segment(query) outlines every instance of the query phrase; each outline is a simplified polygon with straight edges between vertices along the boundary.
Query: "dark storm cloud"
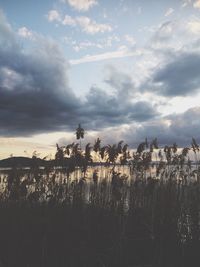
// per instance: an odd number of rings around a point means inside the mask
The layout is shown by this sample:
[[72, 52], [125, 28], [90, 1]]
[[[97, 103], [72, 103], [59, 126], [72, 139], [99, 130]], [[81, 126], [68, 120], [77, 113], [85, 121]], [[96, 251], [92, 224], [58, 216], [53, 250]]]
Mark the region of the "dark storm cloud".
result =
[[18, 44], [16, 35], [6, 20], [2, 12], [0, 12], [0, 111], [0, 135], [5, 136], [22, 136], [31, 135], [37, 133], [65, 130], [74, 130], [79, 122], [83, 123], [88, 129], [100, 129], [109, 126], [113, 126], [134, 121], [144, 121], [153, 117], [158, 114], [151, 105], [145, 102], [139, 102], [131, 103], [127, 97], [121, 98], [119, 92], [109, 96], [104, 90], [92, 88], [88, 94], [85, 101], [79, 99], [69, 86], [67, 77], [68, 65], [63, 54], [56, 43], [52, 40], [40, 36], [36, 36], [34, 42], [34, 49], [29, 52], [25, 50]]
[[199, 41], [200, 43], [199, 34], [199, 21], [195, 18], [187, 20], [180, 20], [166, 21], [155, 30], [148, 44], [147, 49], [152, 52], [153, 57], [158, 61], [151, 70], [149, 67], [149, 75], [147, 80], [140, 85], [140, 90], [144, 92], [145, 91], [153, 92], [155, 94], [167, 97], [185, 96], [192, 95], [198, 92], [200, 88], [200, 58]]
[[181, 53], [180, 55], [174, 56], [174, 59], [157, 70], [155, 72], [153, 76], [152, 83], [152, 90], [154, 90], [160, 94], [164, 96], [174, 97], [175, 96], [184, 96], [192, 94], [196, 92], [200, 89], [200, 53]]
[[[108, 144], [112, 144], [122, 140], [129, 145], [129, 148], [137, 148], [140, 142], [144, 142], [146, 138], [150, 141], [157, 137], [160, 148], [166, 145], [172, 145], [175, 141], [179, 147], [190, 146], [193, 137], [200, 144], [200, 139], [199, 135], [200, 129], [199, 119], [200, 115], [200, 107], [195, 107], [197, 108], [192, 108], [181, 114], [175, 114], [165, 117], [154, 120], [144, 122], [139, 126], [136, 122], [130, 125], [125, 127], [116, 127], [108, 128], [103, 131], [98, 132], [94, 133], [87, 133], [83, 143], [84, 145], [89, 142], [91, 142], [99, 137], [102, 141], [104, 145]], [[66, 144], [71, 141], [71, 137], [64, 137], [59, 140], [59, 144]]]
[[82, 113], [86, 116], [85, 121], [89, 120], [88, 122], [94, 129], [98, 129], [117, 125], [124, 124], [128, 124], [134, 121], [138, 122], [142, 122], [153, 118], [159, 115], [159, 114], [153, 106], [147, 102], [143, 101], [131, 102], [131, 99], [123, 98], [120, 94], [110, 95], [102, 90], [98, 88], [92, 87], [89, 93], [86, 97], [86, 100]]
[[63, 127], [60, 121], [72, 121], [72, 113], [69, 117], [70, 110], [76, 110], [77, 100], [74, 94], [68, 85], [66, 73], [67, 66], [62, 54], [56, 44], [52, 41], [43, 39], [38, 37], [38, 41], [34, 50], [30, 53], [26, 52], [17, 44], [16, 37], [11, 28], [1, 13], [0, 16], [0, 34], [1, 38], [0, 45], [0, 133], [3, 135], [25, 135], [44, 131], [57, 130]]
[[199, 121], [200, 113], [200, 107], [195, 107], [197, 108], [192, 108], [181, 114], [174, 114], [157, 120], [144, 123], [141, 127], [137, 127], [133, 126], [120, 137], [134, 147], [134, 145], [144, 141], [146, 137], [149, 139], [158, 138], [159, 144], [162, 145], [169, 145], [175, 142], [180, 146], [189, 146], [193, 137], [200, 143], [200, 138], [198, 134], [200, 131], [200, 125]]

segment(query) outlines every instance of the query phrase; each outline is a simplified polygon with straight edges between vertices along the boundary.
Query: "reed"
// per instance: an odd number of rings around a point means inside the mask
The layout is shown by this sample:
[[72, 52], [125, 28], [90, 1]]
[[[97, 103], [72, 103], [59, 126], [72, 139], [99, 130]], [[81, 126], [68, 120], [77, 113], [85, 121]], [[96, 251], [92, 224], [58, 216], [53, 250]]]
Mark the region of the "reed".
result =
[[[194, 267], [199, 266], [200, 260], [199, 248], [200, 244], [200, 169], [197, 155], [200, 148], [193, 139], [191, 147], [179, 149], [176, 144], [159, 149], [156, 139], [148, 144], [147, 140], [139, 145], [136, 151], [128, 150], [128, 146], [122, 142], [115, 145], [102, 146], [99, 138], [93, 147], [88, 143], [83, 151], [79, 144], [71, 144], [64, 147], [57, 146], [56, 160], [48, 163], [45, 169], [41, 169], [34, 163], [30, 170], [12, 169], [3, 177], [0, 198], [0, 259], [4, 266], [18, 266], [25, 267], [29, 266], [60, 267], [69, 266], [73, 267], [80, 266], [90, 267], [117, 266], [122, 267], [139, 266]], [[98, 172], [94, 158], [101, 159], [101, 165]], [[106, 174], [102, 177], [102, 168], [106, 166]], [[124, 173], [124, 168], [129, 169], [128, 175]], [[194, 158], [195, 162], [191, 161], [194, 152]], [[119, 166], [122, 172], [117, 171]]]

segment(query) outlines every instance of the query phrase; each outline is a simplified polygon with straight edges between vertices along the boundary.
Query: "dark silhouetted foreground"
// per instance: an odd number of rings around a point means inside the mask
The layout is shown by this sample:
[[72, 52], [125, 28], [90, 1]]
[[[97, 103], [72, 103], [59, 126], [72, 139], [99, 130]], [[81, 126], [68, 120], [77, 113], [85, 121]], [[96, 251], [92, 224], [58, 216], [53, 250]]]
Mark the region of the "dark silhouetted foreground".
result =
[[[143, 142], [134, 153], [133, 158], [127, 157], [127, 147], [111, 146], [105, 149], [108, 158], [107, 163], [107, 172], [111, 175], [103, 178], [95, 168], [88, 178], [87, 171], [88, 164], [93, 162], [89, 152], [91, 148], [87, 145], [84, 153], [77, 149], [69, 158], [67, 167], [63, 165], [64, 154], [62, 149], [57, 146], [56, 160], [63, 166], [59, 170], [49, 166], [41, 170], [37, 164], [26, 170], [13, 169], [1, 176], [0, 215], [0, 260], [3, 266], [8, 267], [145, 267], [200, 267], [200, 171], [198, 159], [199, 153], [198, 145], [191, 148], [185, 148], [178, 152], [176, 146], [166, 147], [157, 154], [153, 155], [158, 148], [155, 141], [149, 151]], [[122, 167], [130, 168], [130, 177], [122, 173], [116, 172], [117, 156], [120, 156]], [[189, 160], [188, 152], [192, 149], [197, 159], [193, 166]], [[93, 148], [96, 153], [103, 153], [101, 148], [97, 146]], [[78, 166], [82, 170], [81, 175], [77, 175]], [[158, 157], [156, 162], [152, 161], [152, 157]]]

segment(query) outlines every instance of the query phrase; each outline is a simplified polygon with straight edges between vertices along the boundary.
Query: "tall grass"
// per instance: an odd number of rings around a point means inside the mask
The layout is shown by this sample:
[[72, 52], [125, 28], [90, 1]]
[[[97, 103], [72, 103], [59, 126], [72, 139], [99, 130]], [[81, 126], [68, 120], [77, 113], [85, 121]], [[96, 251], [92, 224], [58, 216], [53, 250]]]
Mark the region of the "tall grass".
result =
[[[140, 144], [136, 151], [129, 151], [127, 146], [120, 142], [116, 145], [111, 145], [102, 147], [98, 139], [93, 147], [89, 143], [83, 152], [78, 144], [71, 144], [65, 147], [57, 146], [56, 161], [48, 163], [44, 171], [34, 164], [29, 171], [13, 169], [7, 173], [2, 182], [2, 188], [0, 198], [0, 259], [5, 266], [15, 266], [28, 267], [32, 266], [57, 267], [61, 266], [102, 267], [158, 266], [163, 267], [195, 267], [200, 265], [200, 188], [199, 147], [195, 140], [192, 140], [191, 147], [180, 149], [175, 144], [159, 149], [156, 138], [149, 145], [147, 141]], [[107, 165], [107, 172], [102, 177], [102, 168]], [[101, 163], [99, 169], [94, 162], [94, 157]], [[92, 173], [87, 170], [93, 164]], [[128, 174], [123, 171], [128, 168], [130, 170]], [[54, 164], [61, 167], [56, 169]], [[121, 172], [117, 171], [120, 165]], [[190, 159], [194, 157], [194, 163]]]

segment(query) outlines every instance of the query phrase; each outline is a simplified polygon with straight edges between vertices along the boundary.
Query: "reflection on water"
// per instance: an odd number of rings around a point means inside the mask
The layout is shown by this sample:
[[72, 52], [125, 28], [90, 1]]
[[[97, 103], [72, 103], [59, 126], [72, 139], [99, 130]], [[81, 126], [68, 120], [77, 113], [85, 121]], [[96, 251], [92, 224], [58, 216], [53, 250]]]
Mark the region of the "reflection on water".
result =
[[[128, 176], [129, 179], [131, 175], [131, 171], [130, 166], [125, 165], [123, 166], [119, 165], [113, 166], [100, 166], [96, 165], [98, 166], [89, 166], [86, 171], [85, 178], [88, 180], [92, 179], [94, 171], [95, 172], [97, 172], [99, 178], [102, 179], [110, 179], [112, 175], [113, 170], [118, 173]], [[70, 180], [81, 179], [84, 175], [81, 168], [77, 167], [75, 171], [69, 174], [69, 178]], [[55, 173], [56, 173], [56, 180], [60, 178], [65, 179], [66, 177], [65, 178], [66, 173], [62, 171], [62, 169], [58, 167], [59, 168], [54, 168], [52, 172], [50, 172], [50, 176]], [[11, 168], [0, 168], [0, 182], [3, 182], [12, 170]], [[23, 173], [25, 177], [32, 171], [29, 167], [24, 167], [16, 170], [22, 173]], [[37, 169], [45, 176], [46, 174], [44, 166]]]
[[[130, 166], [124, 166], [118, 165], [114, 166], [110, 165], [111, 166], [106, 166], [100, 165], [102, 166], [89, 166], [85, 174], [81, 168], [76, 168], [75, 171], [67, 174], [66, 169], [56, 168], [50, 171], [47, 171], [43, 168], [38, 168], [34, 170], [29, 168], [16, 169], [6, 168], [0, 168], [0, 192], [6, 192], [6, 188], [8, 187], [9, 180], [13, 175], [14, 177], [18, 176], [22, 184], [23, 181], [29, 181], [28, 185], [26, 186], [28, 195], [38, 190], [38, 185], [44, 189], [44, 195], [52, 194], [52, 190], [49, 185], [53, 182], [55, 186], [61, 187], [65, 188], [65, 185], [70, 184], [74, 181], [80, 181], [83, 177], [85, 182], [84, 189], [84, 197], [86, 202], [90, 202], [91, 192], [91, 184], [93, 184], [93, 176], [95, 172], [98, 177], [98, 181], [101, 182], [105, 180], [108, 182], [106, 191], [110, 191], [110, 184], [113, 174], [113, 170], [121, 175], [125, 177], [130, 181], [131, 175], [131, 171]], [[37, 182], [37, 176], [40, 183]], [[107, 192], [108, 196], [111, 193]], [[42, 200], [42, 193], [41, 198]]]

